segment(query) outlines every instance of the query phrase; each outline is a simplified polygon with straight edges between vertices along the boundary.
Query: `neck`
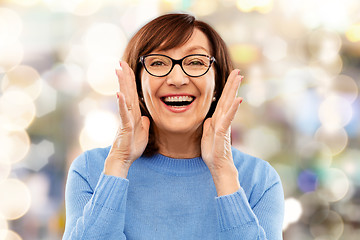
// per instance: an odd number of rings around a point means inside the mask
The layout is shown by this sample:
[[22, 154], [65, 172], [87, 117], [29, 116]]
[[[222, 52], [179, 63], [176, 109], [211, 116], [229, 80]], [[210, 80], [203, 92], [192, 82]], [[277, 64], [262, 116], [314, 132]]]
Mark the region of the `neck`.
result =
[[193, 158], [201, 156], [201, 140], [202, 130], [200, 127], [196, 132], [190, 133], [176, 133], [164, 132], [158, 129], [156, 132], [157, 142], [159, 149], [159, 153], [165, 156], [173, 158]]

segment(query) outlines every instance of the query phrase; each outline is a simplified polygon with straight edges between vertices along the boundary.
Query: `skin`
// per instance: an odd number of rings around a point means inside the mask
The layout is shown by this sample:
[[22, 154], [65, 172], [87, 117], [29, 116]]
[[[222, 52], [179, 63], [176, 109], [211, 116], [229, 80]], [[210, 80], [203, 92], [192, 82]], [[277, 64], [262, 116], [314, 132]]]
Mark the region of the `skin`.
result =
[[[235, 97], [243, 77], [239, 75], [239, 70], [235, 69], [230, 74], [213, 116], [204, 122], [205, 117], [211, 105], [215, 87], [215, 75], [213, 67], [204, 75], [196, 78], [187, 76], [177, 64], [168, 76], [162, 77], [155, 77], [142, 70], [141, 76], [143, 96], [147, 107], [153, 119], [160, 153], [166, 156], [176, 158], [191, 158], [201, 156], [211, 172], [214, 181], [218, 196], [226, 195], [236, 192], [240, 187], [237, 170], [233, 162], [230, 139], [230, 125], [243, 98]], [[136, 88], [135, 77], [133, 72], [126, 62], [120, 62], [121, 70], [116, 70], [119, 82], [120, 90], [117, 94], [121, 122], [111, 149], [105, 163], [104, 174], [126, 178], [129, 168], [134, 161], [141, 156], [147, 145], [150, 121], [146, 116], [141, 116]], [[193, 35], [184, 45], [170, 50], [153, 52], [167, 55], [175, 59], [179, 59], [187, 55], [196, 53], [210, 55], [210, 47], [207, 37], [200, 30], [195, 29]], [[190, 108], [185, 112], [175, 113], [168, 110], [161, 101], [161, 97], [170, 94], [189, 94], [196, 97]]]

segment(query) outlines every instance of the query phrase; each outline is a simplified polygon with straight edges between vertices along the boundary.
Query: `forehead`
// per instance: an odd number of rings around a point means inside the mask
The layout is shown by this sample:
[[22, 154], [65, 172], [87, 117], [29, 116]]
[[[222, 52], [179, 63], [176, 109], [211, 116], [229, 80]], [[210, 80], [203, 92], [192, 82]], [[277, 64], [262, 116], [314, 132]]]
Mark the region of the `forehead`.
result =
[[165, 50], [161, 50], [161, 45], [159, 49], [160, 50], [154, 50], [154, 52], [161, 53], [173, 54], [174, 53], [184, 54], [197, 53], [204, 53], [210, 55], [212, 51], [211, 50], [210, 44], [207, 36], [200, 30], [196, 28], [195, 28], [190, 38], [183, 44], [177, 47], [170, 49]]

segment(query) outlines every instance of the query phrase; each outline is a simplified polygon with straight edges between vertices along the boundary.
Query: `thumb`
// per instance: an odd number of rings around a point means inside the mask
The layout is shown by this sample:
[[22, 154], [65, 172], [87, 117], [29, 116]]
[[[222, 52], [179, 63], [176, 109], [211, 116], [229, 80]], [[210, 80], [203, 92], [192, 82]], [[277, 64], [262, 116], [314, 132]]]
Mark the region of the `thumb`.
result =
[[141, 121], [143, 129], [148, 133], [149, 132], [150, 122], [149, 118], [146, 116], [141, 116]]
[[205, 120], [203, 126], [203, 135], [208, 132], [209, 127], [210, 129], [212, 118], [209, 118]]

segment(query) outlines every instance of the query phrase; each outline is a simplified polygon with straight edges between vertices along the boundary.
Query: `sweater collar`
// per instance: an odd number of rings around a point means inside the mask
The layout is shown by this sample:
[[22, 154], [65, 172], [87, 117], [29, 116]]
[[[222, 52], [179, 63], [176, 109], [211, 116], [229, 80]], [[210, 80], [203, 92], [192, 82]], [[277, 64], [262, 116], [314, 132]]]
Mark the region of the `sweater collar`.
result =
[[141, 161], [150, 168], [161, 173], [178, 176], [187, 176], [196, 175], [204, 172], [208, 170], [207, 166], [201, 157], [192, 158], [188, 159], [181, 159], [171, 158], [158, 153], [150, 157], [143, 156], [135, 161]]

